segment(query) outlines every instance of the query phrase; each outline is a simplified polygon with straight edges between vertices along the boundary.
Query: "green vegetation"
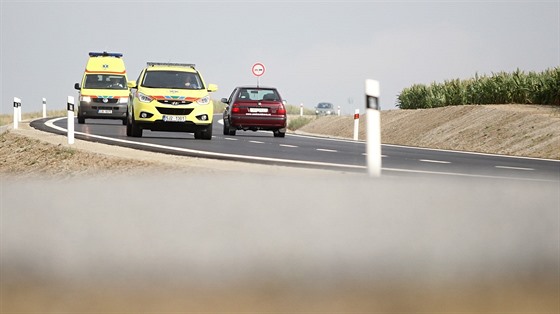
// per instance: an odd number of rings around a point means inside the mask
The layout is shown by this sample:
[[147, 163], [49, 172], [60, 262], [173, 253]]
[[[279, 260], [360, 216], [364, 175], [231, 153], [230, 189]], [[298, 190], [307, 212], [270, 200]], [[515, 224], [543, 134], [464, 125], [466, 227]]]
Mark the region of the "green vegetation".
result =
[[[290, 104], [286, 105], [287, 114], [292, 115], [299, 115], [300, 113], [300, 106], [292, 105], [288, 105]], [[303, 115], [315, 115], [315, 111], [304, 107], [303, 110]]]
[[226, 108], [227, 104], [223, 103], [219, 100], [217, 100], [213, 99], [214, 113], [220, 113], [224, 112], [225, 108]]
[[416, 84], [403, 90], [397, 97], [397, 106], [402, 109], [434, 108], [447, 106], [481, 104], [525, 104], [560, 105], [560, 66], [540, 72], [532, 72], [526, 73], [518, 69], [512, 73], [499, 72], [488, 76], [480, 76], [476, 74], [474, 78], [466, 80], [447, 80], [442, 83], [435, 82], [430, 85]]
[[309, 123], [315, 119], [315, 116], [311, 116], [309, 115], [305, 116], [301, 116], [297, 115], [299, 116], [290, 116], [288, 119], [288, 124], [287, 128], [293, 131], [301, 128]]

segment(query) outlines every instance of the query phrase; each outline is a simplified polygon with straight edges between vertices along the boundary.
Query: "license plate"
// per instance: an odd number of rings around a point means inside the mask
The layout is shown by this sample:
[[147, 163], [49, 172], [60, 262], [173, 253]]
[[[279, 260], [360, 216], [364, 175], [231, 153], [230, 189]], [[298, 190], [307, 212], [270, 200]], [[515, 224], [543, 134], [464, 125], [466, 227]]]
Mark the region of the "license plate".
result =
[[102, 114], [112, 114], [112, 110], [109, 110], [101, 109], [97, 111], [99, 112], [97, 113]]
[[249, 112], [256, 113], [266, 113], [268, 112], [268, 108], [249, 108]]
[[184, 116], [176, 116], [164, 115], [163, 117], [163, 121], [166, 122], [184, 122], [186, 121], [186, 117]]

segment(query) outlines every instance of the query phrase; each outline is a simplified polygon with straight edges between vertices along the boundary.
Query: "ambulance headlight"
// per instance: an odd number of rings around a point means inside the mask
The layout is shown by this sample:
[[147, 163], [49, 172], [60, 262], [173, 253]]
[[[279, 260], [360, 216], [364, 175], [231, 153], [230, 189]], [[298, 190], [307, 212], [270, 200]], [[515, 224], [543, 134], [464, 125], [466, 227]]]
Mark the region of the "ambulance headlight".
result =
[[137, 97], [139, 101], [146, 103], [152, 102], [154, 100], [151, 97], [140, 92], [137, 92], [136, 97]]
[[124, 97], [123, 97], [119, 99], [119, 103], [124, 104], [128, 103], [128, 98]]
[[208, 95], [204, 97], [197, 100], [197, 103], [201, 105], [206, 105], [210, 103], [210, 98]]
[[80, 101], [85, 102], [89, 102], [87, 103], [91, 102], [91, 97], [89, 96], [80, 96]]

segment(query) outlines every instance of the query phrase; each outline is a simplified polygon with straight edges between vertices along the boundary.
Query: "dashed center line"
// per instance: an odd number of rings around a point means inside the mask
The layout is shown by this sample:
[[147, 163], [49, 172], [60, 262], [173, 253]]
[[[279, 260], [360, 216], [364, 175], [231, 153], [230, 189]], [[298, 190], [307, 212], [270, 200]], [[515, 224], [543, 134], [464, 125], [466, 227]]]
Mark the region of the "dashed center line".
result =
[[495, 166], [495, 168], [504, 169], [516, 170], [529, 171], [533, 171], [536, 169], [532, 168], [515, 167], [505, 166]]
[[[385, 155], [381, 155], [382, 158], [386, 158], [389, 156]], [[367, 156], [367, 153], [362, 153], [363, 156]]]
[[234, 138], [230, 138], [226, 137], [223, 139], [232, 141], [236, 141], [238, 140]]
[[445, 161], [433, 160], [423, 159], [418, 160], [422, 162], [432, 163], [449, 164], [452, 162]]
[[279, 146], [284, 147], [294, 148], [298, 148], [299, 146], [284, 144], [279, 144]]
[[338, 152], [337, 150], [325, 149], [316, 149], [317, 151], [330, 152]]
[[258, 141], [248, 141], [251, 143], [260, 144], [264, 144], [264, 142]]

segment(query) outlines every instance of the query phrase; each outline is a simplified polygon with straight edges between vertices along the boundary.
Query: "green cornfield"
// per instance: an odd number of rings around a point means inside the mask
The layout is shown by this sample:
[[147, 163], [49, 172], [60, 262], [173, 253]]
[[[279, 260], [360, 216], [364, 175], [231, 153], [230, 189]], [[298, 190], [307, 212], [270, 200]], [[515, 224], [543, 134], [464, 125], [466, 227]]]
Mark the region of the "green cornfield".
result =
[[476, 74], [474, 78], [463, 80], [456, 79], [452, 80], [447, 80], [442, 83], [433, 82], [429, 85], [419, 84], [403, 89], [397, 97], [397, 107], [404, 109], [435, 108], [444, 106], [498, 104], [521, 104], [560, 105], [560, 66], [540, 72], [530, 72], [526, 73], [518, 69], [512, 73], [501, 72], [494, 73], [490, 76], [480, 76]]

